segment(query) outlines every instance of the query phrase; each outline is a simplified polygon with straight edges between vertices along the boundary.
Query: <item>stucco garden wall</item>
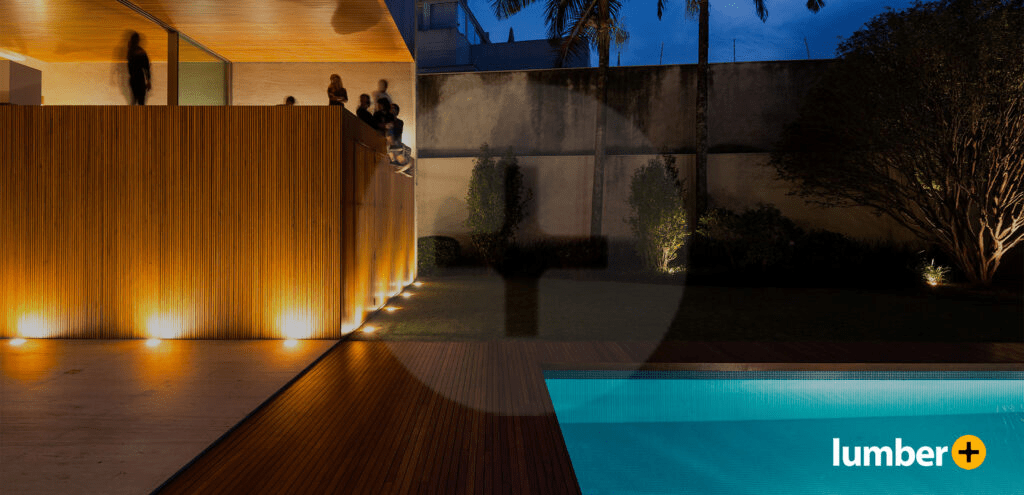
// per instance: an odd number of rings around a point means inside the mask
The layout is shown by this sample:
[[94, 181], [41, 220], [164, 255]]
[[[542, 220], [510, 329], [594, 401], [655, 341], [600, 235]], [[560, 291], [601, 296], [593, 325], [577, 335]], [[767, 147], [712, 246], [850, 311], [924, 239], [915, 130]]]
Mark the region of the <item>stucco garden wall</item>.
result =
[[[877, 217], [865, 208], [823, 208], [807, 205], [801, 198], [789, 195], [789, 186], [774, 177], [774, 170], [767, 166], [769, 155], [765, 153], [740, 153], [736, 154], [717, 154], [709, 156], [709, 191], [715, 205], [738, 211], [755, 207], [760, 203], [773, 204], [785, 215], [806, 228], [823, 228], [861, 239], [908, 241], [915, 237], [890, 219]], [[529, 215], [519, 232], [524, 239], [534, 239], [546, 236], [584, 237], [589, 235], [592, 174], [592, 156], [519, 156], [526, 183], [533, 193]], [[419, 159], [418, 164], [417, 191], [418, 236], [445, 235], [468, 241], [468, 232], [463, 224], [467, 215], [465, 199], [473, 163], [473, 157]], [[602, 232], [613, 240], [627, 241], [631, 234], [625, 220], [631, 213], [628, 201], [630, 182], [633, 173], [657, 155], [620, 155], [608, 157]], [[694, 179], [694, 155], [674, 155], [683, 183], [692, 184]], [[691, 212], [694, 206], [691, 193], [689, 204]]]
[[[546, 235], [585, 236], [589, 234], [594, 128], [596, 69], [556, 69], [544, 70], [420, 75], [417, 79], [418, 160], [417, 183], [418, 234], [465, 237], [465, 197], [474, 158], [484, 142], [499, 154], [511, 149], [518, 155], [528, 183], [534, 194], [533, 210], [521, 233], [524, 238]], [[808, 228], [823, 228], [866, 240], [911, 240], [914, 236], [892, 221], [861, 208], [820, 208], [788, 194], [791, 186], [775, 178], [774, 171], [766, 164], [784, 126], [797, 117], [800, 101], [826, 67], [828, 61], [720, 63], [711, 65], [709, 136], [709, 191], [712, 203], [738, 211], [762, 203], [773, 204], [787, 216]], [[691, 212], [693, 208], [695, 65], [611, 68], [608, 122], [608, 154], [605, 178], [605, 199], [602, 232], [613, 239], [625, 240], [631, 237], [627, 223], [629, 183], [634, 171], [662, 152], [674, 155], [688, 189]]]

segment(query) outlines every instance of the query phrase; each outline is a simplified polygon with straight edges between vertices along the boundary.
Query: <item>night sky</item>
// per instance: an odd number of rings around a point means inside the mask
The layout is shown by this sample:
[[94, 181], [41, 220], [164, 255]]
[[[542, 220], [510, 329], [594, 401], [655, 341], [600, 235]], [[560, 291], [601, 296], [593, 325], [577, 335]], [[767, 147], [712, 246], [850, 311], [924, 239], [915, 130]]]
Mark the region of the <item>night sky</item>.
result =
[[[848, 37], [873, 17], [885, 11], [886, 7], [901, 11], [913, 4], [912, 0], [825, 0], [825, 7], [816, 14], [806, 9], [806, 0], [766, 1], [768, 17], [765, 23], [758, 20], [752, 0], [711, 0], [709, 61], [714, 62], [733, 62], [733, 42], [735, 38], [735, 61], [754, 61], [808, 59], [808, 49], [812, 59], [834, 58], [839, 39]], [[659, 53], [664, 43], [663, 64], [691, 64], [697, 62], [697, 20], [686, 18], [683, 0], [668, 0], [668, 8], [660, 22], [656, 17], [656, 0], [624, 0], [622, 21], [631, 35], [629, 43], [621, 48], [612, 47], [611, 65], [616, 66], [621, 54], [621, 65], [659, 65]], [[467, 0], [471, 9], [493, 42], [507, 42], [509, 27], [513, 27], [516, 41], [546, 38], [546, 29], [543, 19], [543, 0], [507, 20], [498, 21], [492, 11], [489, 0]], [[592, 65], [597, 66], [596, 50], [592, 50]]]

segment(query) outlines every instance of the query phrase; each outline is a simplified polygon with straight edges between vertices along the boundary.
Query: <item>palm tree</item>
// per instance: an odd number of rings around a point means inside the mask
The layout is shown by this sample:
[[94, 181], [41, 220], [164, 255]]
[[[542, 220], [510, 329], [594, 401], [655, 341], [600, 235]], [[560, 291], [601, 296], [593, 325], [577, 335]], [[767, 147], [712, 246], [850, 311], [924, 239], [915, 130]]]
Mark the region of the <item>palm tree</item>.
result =
[[[628, 40], [628, 34], [617, 21], [622, 0], [544, 0], [546, 11], [545, 22], [548, 28], [549, 39], [561, 41], [561, 61], [569, 54], [587, 46], [596, 46], [599, 54], [599, 72], [597, 91], [600, 102], [596, 113], [595, 132], [594, 177], [592, 202], [591, 237], [601, 236], [603, 201], [604, 169], [606, 142], [606, 118], [608, 70], [611, 44], [622, 45]], [[497, 19], [506, 19], [539, 0], [490, 0]]]
[[[708, 40], [709, 0], [685, 0], [685, 15], [691, 18], [696, 15], [698, 19], [698, 26], [699, 50], [697, 71], [696, 114], [696, 205], [698, 218], [706, 212], [708, 203], [707, 180], [708, 129], [707, 122], [708, 96], [708, 56], [709, 44]], [[764, 0], [753, 0], [756, 13], [762, 22], [766, 21], [768, 12]], [[818, 12], [824, 5], [824, 0], [807, 0], [806, 7], [812, 12]], [[660, 21], [664, 12], [666, 0], [657, 0], [657, 14]]]

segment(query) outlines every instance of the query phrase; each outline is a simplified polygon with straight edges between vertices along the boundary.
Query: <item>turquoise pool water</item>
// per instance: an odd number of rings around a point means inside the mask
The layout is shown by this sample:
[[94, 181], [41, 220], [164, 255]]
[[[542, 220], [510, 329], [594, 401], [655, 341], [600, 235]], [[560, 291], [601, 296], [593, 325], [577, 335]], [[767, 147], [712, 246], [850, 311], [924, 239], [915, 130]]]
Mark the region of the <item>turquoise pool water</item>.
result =
[[[547, 371], [545, 379], [579, 484], [584, 495], [627, 494], [796, 494], [931, 493], [1024, 494], [1024, 372], [671, 372]], [[972, 435], [983, 441], [986, 453], [982, 463], [974, 452], [969, 470], [959, 467], [953, 458], [954, 444], [963, 435]], [[891, 461], [883, 446], [895, 452], [899, 437], [902, 456]], [[869, 465], [855, 451], [873, 447]]]

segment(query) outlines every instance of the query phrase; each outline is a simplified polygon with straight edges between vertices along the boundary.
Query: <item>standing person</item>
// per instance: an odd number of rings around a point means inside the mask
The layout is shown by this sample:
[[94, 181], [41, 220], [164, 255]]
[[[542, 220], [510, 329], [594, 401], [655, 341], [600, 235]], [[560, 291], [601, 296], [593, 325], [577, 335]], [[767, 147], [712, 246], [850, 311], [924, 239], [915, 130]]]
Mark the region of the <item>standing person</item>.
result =
[[387, 108], [390, 108], [390, 106], [393, 101], [392, 97], [387, 93], [388, 85], [388, 81], [384, 79], [380, 79], [378, 83], [378, 90], [372, 93], [372, 101], [376, 103], [379, 99], [384, 98], [387, 100]]
[[358, 117], [372, 127], [375, 127], [373, 116], [370, 112], [369, 109], [371, 105], [371, 100], [369, 94], [361, 94], [359, 106], [356, 112]]
[[329, 105], [339, 105], [343, 106], [348, 101], [346, 89], [343, 87], [341, 79], [338, 74], [332, 74], [330, 77], [330, 84], [327, 90], [329, 101]]
[[145, 105], [146, 95], [147, 91], [151, 89], [151, 80], [150, 63], [147, 53], [140, 45], [141, 41], [141, 35], [137, 32], [132, 32], [127, 51], [127, 59], [129, 78], [129, 83], [132, 93], [132, 104]]

